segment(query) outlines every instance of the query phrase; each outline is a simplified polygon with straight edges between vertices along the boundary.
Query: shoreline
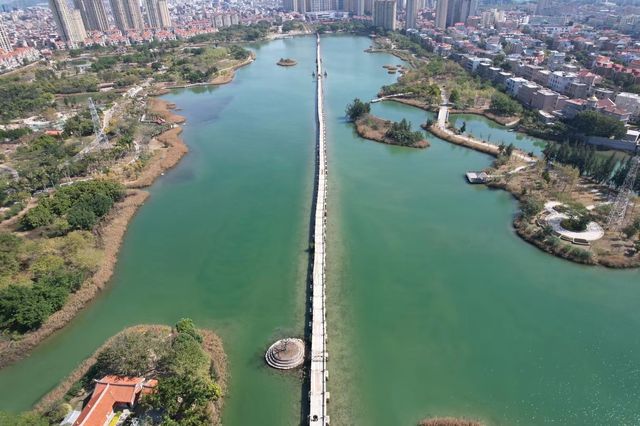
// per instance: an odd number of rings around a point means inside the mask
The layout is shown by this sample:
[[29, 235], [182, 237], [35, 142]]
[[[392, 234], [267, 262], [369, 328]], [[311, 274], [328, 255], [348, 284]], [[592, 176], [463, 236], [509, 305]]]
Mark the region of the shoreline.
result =
[[[640, 258], [623, 258], [613, 252], [606, 256], [600, 253], [598, 245], [585, 247], [580, 245], [576, 245], [558, 238], [558, 243], [554, 245], [547, 241], [548, 236], [544, 232], [543, 228], [534, 221], [526, 220], [519, 213], [512, 222], [513, 229], [522, 240], [555, 257], [579, 264], [590, 266], [600, 266], [612, 269], [634, 269], [640, 267]], [[445, 141], [470, 149], [496, 157], [500, 155], [499, 148], [494, 145], [453, 134], [452, 132], [441, 129], [436, 125], [422, 127], [437, 137]], [[504, 190], [517, 200], [519, 209], [522, 209], [522, 191], [505, 183], [491, 180], [485, 183], [486, 188]], [[528, 157], [522, 152], [515, 150], [511, 157], [522, 162], [526, 162]], [[532, 164], [531, 159], [528, 164]]]
[[[358, 119], [353, 123], [356, 132], [361, 138], [388, 145], [410, 148], [424, 149], [430, 147], [430, 143], [425, 139], [409, 145], [403, 145], [394, 141], [386, 136], [386, 130], [388, 130], [392, 123], [391, 121], [382, 119], [370, 114], [368, 114]], [[364, 121], [372, 121], [376, 127], [372, 128], [371, 124]]]
[[[124, 329], [110, 337], [101, 345], [87, 358], [83, 360], [80, 364], [52, 390], [43, 396], [34, 406], [33, 410], [41, 413], [47, 410], [64, 398], [74, 384], [84, 377], [92, 366], [96, 363], [98, 355], [107, 347], [119, 336], [125, 333], [134, 332], [143, 332], [151, 330], [155, 330], [169, 332], [173, 331], [172, 327], [164, 325], [139, 325], [130, 327]], [[227, 357], [223, 345], [222, 340], [217, 334], [210, 330], [204, 329], [197, 329], [203, 338], [203, 348], [210, 356], [213, 369], [217, 378], [216, 382], [222, 390], [222, 396], [217, 400], [212, 403], [211, 417], [214, 425], [220, 424], [221, 413], [228, 386], [228, 370]]]
[[94, 231], [99, 238], [99, 246], [104, 249], [104, 259], [95, 273], [85, 281], [79, 290], [71, 295], [63, 308], [51, 315], [39, 329], [22, 335], [19, 340], [7, 340], [0, 342], [0, 370], [26, 357], [43, 341], [68, 324], [108, 285], [117, 264], [119, 251], [130, 223], [139, 209], [151, 194], [141, 189], [150, 186], [166, 171], [174, 167], [189, 150], [180, 136], [182, 129], [178, 124], [184, 123], [187, 119], [172, 112], [175, 105], [154, 97], [149, 100], [149, 108], [175, 126], [155, 138], [166, 145], [161, 153], [156, 152], [138, 178], [131, 182], [123, 182], [127, 190], [125, 199], [115, 205], [104, 221]]
[[180, 89], [196, 87], [215, 86], [223, 85], [231, 83], [235, 77], [235, 71], [252, 63], [256, 60], [256, 56], [254, 52], [250, 52], [250, 56], [242, 62], [232, 66], [232, 67], [218, 71], [221, 73], [207, 82], [196, 83], [177, 85], [163, 85], [160, 90], [158, 96], [169, 93], [173, 89]]
[[[450, 114], [469, 115], [475, 115], [484, 117], [494, 122], [495, 123], [511, 129], [517, 127], [522, 118], [506, 117], [500, 117], [486, 110], [476, 109], [464, 109], [462, 110], [450, 109]], [[440, 106], [433, 106], [427, 105], [423, 102], [410, 98], [402, 98], [398, 97], [396, 98], [388, 98], [383, 101], [391, 101], [415, 107], [430, 112], [437, 112], [439, 107]]]

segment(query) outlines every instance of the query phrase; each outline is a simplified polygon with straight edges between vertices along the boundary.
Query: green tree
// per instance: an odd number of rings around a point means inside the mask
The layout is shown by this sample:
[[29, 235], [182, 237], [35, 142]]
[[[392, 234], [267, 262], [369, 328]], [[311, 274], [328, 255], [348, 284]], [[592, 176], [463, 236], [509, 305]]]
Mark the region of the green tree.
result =
[[163, 423], [186, 425], [201, 425], [209, 423], [206, 407], [210, 401], [216, 400], [221, 394], [220, 388], [210, 379], [195, 376], [183, 375], [166, 377], [159, 381], [155, 392], [145, 397], [143, 402], [146, 407], [163, 413]]
[[192, 319], [188, 318], [183, 318], [177, 322], [175, 328], [178, 333], [184, 333], [189, 335], [199, 342], [202, 342], [202, 336], [198, 332]]
[[95, 214], [88, 206], [84, 205], [77, 205], [70, 209], [67, 215], [67, 220], [71, 228], [75, 230], [91, 230], [95, 226], [97, 222], [97, 218]]
[[453, 89], [450, 94], [449, 98], [449, 102], [455, 105], [460, 101], [461, 97], [460, 93], [457, 89]]
[[121, 333], [98, 355], [95, 368], [98, 375], [106, 375], [111, 374], [127, 376], [147, 376], [154, 372], [156, 360], [165, 356], [166, 351], [153, 336], [144, 333], [134, 332]]
[[54, 287], [36, 284], [31, 287], [15, 285], [0, 290], [0, 329], [15, 331], [22, 333], [39, 328], [49, 316], [61, 308], [66, 301], [68, 293], [66, 289], [59, 287]]
[[367, 114], [370, 113], [370, 103], [362, 102], [359, 98], [355, 98], [352, 103], [347, 106], [346, 111], [347, 116], [351, 121], [355, 121]]
[[504, 116], [511, 116], [521, 114], [523, 110], [521, 105], [517, 101], [512, 99], [507, 95], [500, 92], [496, 92], [492, 97], [491, 102], [490, 109], [493, 113]]
[[583, 134], [587, 136], [596, 136], [608, 138], [613, 137], [617, 139], [624, 137], [626, 133], [626, 129], [623, 122], [613, 117], [610, 117], [596, 111], [582, 111], [576, 115], [573, 119], [568, 122], [569, 126], [577, 133]]

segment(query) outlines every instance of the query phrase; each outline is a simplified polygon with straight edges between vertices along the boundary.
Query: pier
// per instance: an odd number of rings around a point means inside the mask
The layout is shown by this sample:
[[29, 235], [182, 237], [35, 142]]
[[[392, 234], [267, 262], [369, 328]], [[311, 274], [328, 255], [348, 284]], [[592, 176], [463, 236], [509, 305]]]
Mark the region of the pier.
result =
[[326, 131], [323, 104], [323, 74], [319, 35], [317, 35], [317, 51], [316, 68], [317, 90], [317, 137], [316, 154], [317, 168], [316, 193], [313, 235], [314, 251], [311, 290], [311, 350], [309, 374], [310, 378], [309, 405], [309, 425], [313, 426], [322, 425], [329, 425], [328, 407], [329, 393], [327, 389], [328, 372], [327, 367], [328, 354], [327, 347], [325, 296], [325, 272], [326, 204], [326, 177], [327, 171], [326, 148]]

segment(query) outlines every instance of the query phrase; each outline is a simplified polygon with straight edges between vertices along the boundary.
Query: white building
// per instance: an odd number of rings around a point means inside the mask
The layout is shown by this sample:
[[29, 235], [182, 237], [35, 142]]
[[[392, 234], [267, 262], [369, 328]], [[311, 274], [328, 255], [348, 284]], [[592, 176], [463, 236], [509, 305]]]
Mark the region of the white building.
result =
[[12, 51], [13, 50], [3, 22], [1, 16], [0, 18], [0, 50], [1, 50], [8, 53]]
[[616, 106], [627, 111], [631, 113], [632, 116], [640, 116], [640, 95], [632, 93], [623, 92], [618, 94], [615, 100]]
[[549, 79], [548, 87], [554, 91], [561, 93], [566, 93], [571, 83], [577, 81], [577, 74], [573, 73], [568, 73], [560, 71], [552, 72]]

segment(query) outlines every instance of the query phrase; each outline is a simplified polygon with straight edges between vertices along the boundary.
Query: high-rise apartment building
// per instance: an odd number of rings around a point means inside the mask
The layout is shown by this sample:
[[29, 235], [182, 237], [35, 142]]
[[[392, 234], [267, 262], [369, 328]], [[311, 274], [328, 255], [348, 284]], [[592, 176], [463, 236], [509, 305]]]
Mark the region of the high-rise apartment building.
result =
[[345, 9], [349, 12], [354, 14], [358, 16], [361, 16], [365, 14], [365, 0], [345, 0], [344, 5]]
[[443, 29], [454, 25], [457, 23], [465, 23], [470, 16], [476, 16], [478, 5], [478, 0], [438, 0], [436, 12], [436, 27]]
[[150, 28], [167, 28], [171, 27], [171, 21], [168, 7], [167, 0], [146, 0], [146, 10], [147, 22]]
[[74, 7], [80, 11], [83, 23], [86, 30], [107, 31], [109, 28], [109, 23], [103, 0], [74, 0]]
[[13, 50], [5, 27], [2, 19], [0, 16], [0, 50], [7, 52], [11, 52]]
[[394, 0], [376, 0], [374, 4], [373, 21], [375, 26], [383, 28], [387, 30], [395, 30], [396, 26], [397, 2]]
[[311, 12], [321, 12], [330, 11], [335, 9], [333, 0], [310, 0], [309, 5], [310, 7], [308, 11]]
[[550, 0], [538, 0], [538, 2], [536, 8], [536, 15], [548, 15], [552, 7], [552, 1]]
[[140, 7], [139, 0], [110, 0], [112, 11], [116, 25], [120, 30], [124, 31], [133, 29], [134, 30], [140, 30], [144, 29], [144, 24]]
[[406, 7], [406, 29], [416, 29], [416, 22], [419, 3], [419, 0], [407, 0]]
[[49, 0], [49, 5], [60, 36], [63, 42], [74, 44], [83, 42], [86, 37], [86, 33], [80, 12], [75, 9], [70, 10], [65, 0]]
[[448, 0], [437, 0], [436, 11], [436, 27], [440, 29], [447, 29], [447, 24]]

